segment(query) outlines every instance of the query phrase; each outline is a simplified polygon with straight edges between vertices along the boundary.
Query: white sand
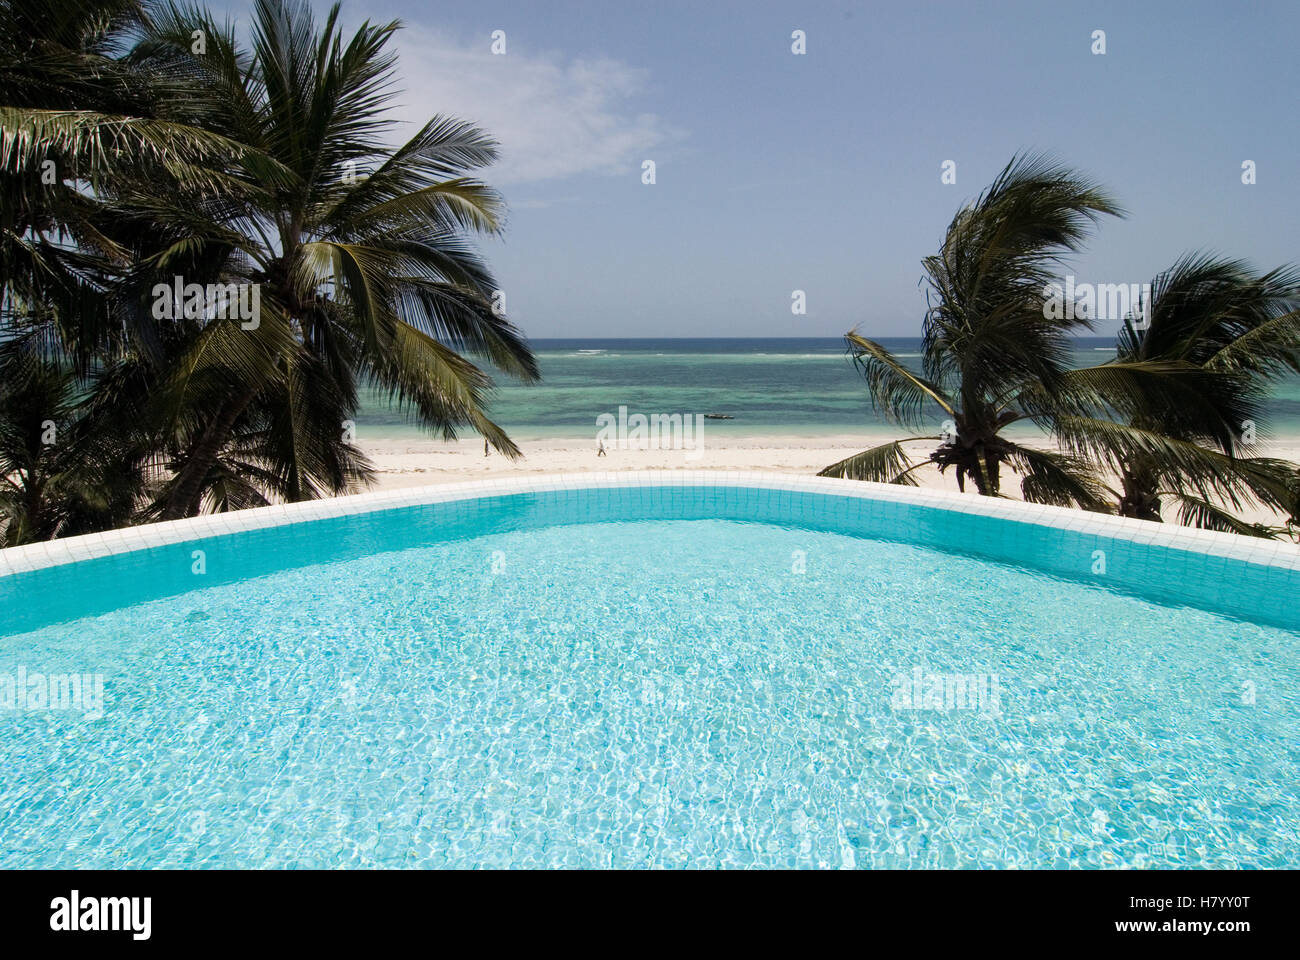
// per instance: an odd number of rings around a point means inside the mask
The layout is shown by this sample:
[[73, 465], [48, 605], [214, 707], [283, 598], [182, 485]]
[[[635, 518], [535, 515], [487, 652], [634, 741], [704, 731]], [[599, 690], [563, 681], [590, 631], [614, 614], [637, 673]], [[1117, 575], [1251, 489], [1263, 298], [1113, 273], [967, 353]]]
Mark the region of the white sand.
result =
[[[782, 436], [730, 438], [706, 435], [704, 449], [696, 451], [668, 450], [610, 449], [605, 457], [598, 456], [594, 438], [552, 439], [518, 442], [525, 456], [514, 462], [495, 452], [484, 458], [482, 439], [467, 439], [455, 442], [378, 440], [359, 442], [378, 470], [376, 488], [397, 488], [478, 478], [597, 471], [664, 469], [739, 471], [749, 470], [812, 475], [825, 467], [873, 445], [895, 438], [897, 434], [882, 433], [809, 438]], [[933, 467], [926, 467], [913, 474], [921, 486], [957, 491], [952, 471], [942, 477]], [[1262, 448], [1259, 454], [1300, 462], [1300, 441]], [[1278, 523], [1283, 519], [1259, 509], [1240, 511], [1244, 519]], [[1005, 494], [1018, 497], [1019, 483], [1008, 470], [1002, 479]], [[912, 444], [908, 452], [917, 460], [924, 459], [933, 442]]]
[[830, 464], [890, 437], [839, 437], [808, 439], [793, 437], [752, 437], [708, 443], [699, 451], [667, 450], [609, 449], [606, 456], [599, 456], [594, 438], [553, 439], [518, 442], [525, 456], [514, 462], [495, 452], [485, 458], [481, 439], [445, 443], [433, 441], [360, 443], [380, 471], [378, 486], [385, 488], [462, 480], [475, 477], [593, 471], [664, 469], [762, 470], [810, 475]]

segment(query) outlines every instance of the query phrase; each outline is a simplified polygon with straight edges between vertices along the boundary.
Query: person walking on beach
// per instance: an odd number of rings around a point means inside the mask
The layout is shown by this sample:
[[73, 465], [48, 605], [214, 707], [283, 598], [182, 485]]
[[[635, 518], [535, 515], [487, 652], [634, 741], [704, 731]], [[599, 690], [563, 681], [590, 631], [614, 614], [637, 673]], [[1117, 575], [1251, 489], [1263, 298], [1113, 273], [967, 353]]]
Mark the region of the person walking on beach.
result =
[[484, 444], [484, 458], [488, 457], [490, 455], [489, 446], [489, 442], [485, 437]]
[[598, 451], [597, 456], [601, 457], [608, 456], [602, 440], [598, 440]]

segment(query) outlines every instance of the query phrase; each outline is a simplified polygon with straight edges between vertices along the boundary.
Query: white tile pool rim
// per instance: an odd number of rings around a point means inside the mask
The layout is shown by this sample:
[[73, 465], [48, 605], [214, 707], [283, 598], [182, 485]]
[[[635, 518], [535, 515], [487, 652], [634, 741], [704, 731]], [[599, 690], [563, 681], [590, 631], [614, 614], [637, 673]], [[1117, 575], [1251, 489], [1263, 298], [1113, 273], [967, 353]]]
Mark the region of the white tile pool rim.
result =
[[984, 496], [869, 482], [752, 471], [650, 470], [559, 474], [426, 485], [200, 516], [36, 543], [0, 550], [0, 577], [114, 555], [247, 531], [419, 505], [530, 493], [646, 486], [734, 487], [821, 494], [901, 503], [984, 516], [1223, 557], [1270, 567], [1300, 570], [1300, 545], [1277, 541]]

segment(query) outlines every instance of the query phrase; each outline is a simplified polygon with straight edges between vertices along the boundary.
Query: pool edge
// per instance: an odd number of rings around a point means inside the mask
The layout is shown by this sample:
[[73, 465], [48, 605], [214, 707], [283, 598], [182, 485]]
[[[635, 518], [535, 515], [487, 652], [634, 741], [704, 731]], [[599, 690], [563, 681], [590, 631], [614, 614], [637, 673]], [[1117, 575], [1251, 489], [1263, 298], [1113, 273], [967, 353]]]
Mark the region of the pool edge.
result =
[[1124, 540], [1145, 546], [1175, 549], [1275, 568], [1300, 570], [1300, 545], [1213, 531], [978, 495], [870, 482], [794, 475], [763, 471], [651, 470], [637, 471], [564, 473], [435, 484], [213, 514], [31, 544], [0, 550], [0, 578], [110, 556], [254, 530], [415, 506], [539, 492], [647, 486], [742, 487], [824, 494], [915, 505]]

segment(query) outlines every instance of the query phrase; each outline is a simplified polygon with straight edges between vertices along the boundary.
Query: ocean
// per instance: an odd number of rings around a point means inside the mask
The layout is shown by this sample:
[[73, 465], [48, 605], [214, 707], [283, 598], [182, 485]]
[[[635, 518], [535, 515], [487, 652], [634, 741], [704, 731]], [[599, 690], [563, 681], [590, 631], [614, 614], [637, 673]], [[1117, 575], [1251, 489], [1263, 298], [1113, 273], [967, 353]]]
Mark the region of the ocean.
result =
[[[707, 421], [713, 442], [725, 437], [819, 437], [890, 430], [887, 420], [871, 408], [865, 382], [847, 357], [842, 338], [554, 339], [532, 340], [544, 381], [527, 387], [500, 377], [490, 407], [490, 416], [517, 440], [594, 436], [597, 416], [627, 407], [629, 414], [727, 414], [735, 419]], [[357, 419], [358, 436], [368, 439], [417, 439], [423, 432], [408, 422], [378, 391], [364, 391]], [[1300, 377], [1279, 384], [1267, 412], [1273, 429], [1261, 433], [1262, 438], [1300, 438]], [[1113, 357], [1113, 337], [1076, 340], [1074, 363], [1083, 366]], [[920, 338], [880, 338], [880, 342], [900, 358], [919, 364]]]

